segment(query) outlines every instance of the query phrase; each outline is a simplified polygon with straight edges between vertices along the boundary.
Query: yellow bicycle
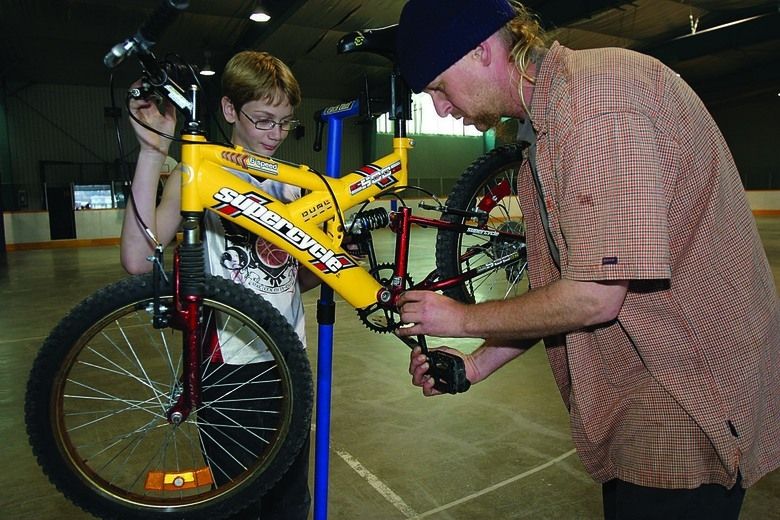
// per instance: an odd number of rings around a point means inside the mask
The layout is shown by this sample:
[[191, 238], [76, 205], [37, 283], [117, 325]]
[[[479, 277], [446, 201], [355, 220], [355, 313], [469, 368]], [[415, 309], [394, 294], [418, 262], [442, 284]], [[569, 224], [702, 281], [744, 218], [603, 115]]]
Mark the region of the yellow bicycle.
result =
[[[391, 117], [395, 126], [392, 152], [338, 178], [324, 176], [310, 167], [261, 156], [242, 149], [208, 142], [198, 113], [200, 91], [195, 80], [180, 77], [154, 57], [150, 46], [174, 14], [188, 3], [169, 0], [138, 33], [112, 49], [108, 62], [134, 54], [143, 66], [144, 82], [134, 95], [160, 95], [171, 101], [182, 115], [182, 239], [176, 247], [172, 272], [165, 272], [159, 246], [153, 273], [130, 277], [97, 291], [74, 308], [53, 330], [41, 348], [30, 375], [25, 408], [29, 439], [39, 463], [58, 489], [81, 508], [101, 517], [128, 519], [183, 518], [221, 518], [259, 498], [289, 468], [305, 437], [312, 406], [312, 376], [307, 357], [291, 327], [275, 308], [250, 291], [225, 279], [205, 274], [200, 221], [205, 211], [215, 212], [238, 228], [260, 236], [290, 254], [357, 310], [359, 318], [372, 330], [389, 333], [399, 326], [396, 300], [407, 289], [437, 290], [465, 302], [507, 297], [517, 292], [526, 267], [524, 230], [516, 199], [516, 177], [522, 160], [520, 146], [502, 147], [477, 160], [464, 172], [445, 204], [426, 205], [442, 214], [440, 220], [416, 216], [405, 203], [395, 212], [361, 205], [408, 188], [408, 154], [415, 142], [405, 134], [411, 95], [395, 69], [392, 75]], [[277, 398], [240, 403], [221, 392], [211, 392], [229, 378], [203, 361], [212, 342], [265, 345], [273, 360], [249, 383], [274, 387]], [[421, 282], [413, 284], [407, 269], [410, 233], [414, 224], [437, 229], [436, 268]], [[340, 52], [367, 51], [393, 58], [394, 27], [354, 32], [340, 41]], [[240, 470], [218, 482], [203, 443], [241, 445]], [[302, 198], [286, 204], [235, 176], [235, 171], [275, 180], [305, 189]], [[371, 230], [388, 227], [397, 235], [393, 262], [379, 262], [372, 247]], [[464, 390], [451, 371], [460, 368], [443, 359], [437, 376], [448, 391]], [[361, 265], [342, 247], [347, 234], [369, 255], [368, 267]], [[358, 101], [323, 109], [323, 117], [360, 110]], [[261, 416], [260, 426], [251, 428], [231, 418], [234, 412]], [[350, 208], [361, 208], [349, 218], [344, 215]]]

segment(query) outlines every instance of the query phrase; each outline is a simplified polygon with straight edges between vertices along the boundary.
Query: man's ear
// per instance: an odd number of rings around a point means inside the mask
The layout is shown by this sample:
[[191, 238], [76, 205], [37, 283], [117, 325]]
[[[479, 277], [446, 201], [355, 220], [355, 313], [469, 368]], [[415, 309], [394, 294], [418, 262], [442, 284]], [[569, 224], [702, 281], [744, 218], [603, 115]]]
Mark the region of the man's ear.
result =
[[231, 100], [226, 96], [221, 97], [221, 103], [223, 115], [226, 121], [230, 124], [236, 123], [238, 117], [236, 110]]
[[485, 40], [472, 51], [472, 56], [484, 66], [488, 66], [491, 61], [491, 48], [489, 40]]

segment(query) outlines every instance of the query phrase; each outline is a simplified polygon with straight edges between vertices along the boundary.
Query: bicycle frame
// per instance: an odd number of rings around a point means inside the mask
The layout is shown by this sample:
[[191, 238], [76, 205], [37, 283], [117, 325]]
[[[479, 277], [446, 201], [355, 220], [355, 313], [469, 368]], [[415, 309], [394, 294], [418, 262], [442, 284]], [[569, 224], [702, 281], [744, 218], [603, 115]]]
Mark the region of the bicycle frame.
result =
[[[379, 302], [383, 306], [393, 306], [401, 291], [408, 289], [398, 283], [386, 288], [352, 259], [341, 246], [346, 231], [344, 227], [344, 211], [376, 198], [389, 190], [406, 186], [408, 177], [407, 154], [414, 144], [411, 138], [394, 138], [391, 153], [340, 178], [330, 178], [315, 172], [308, 167], [254, 154], [245, 150], [206, 143], [202, 136], [186, 136], [182, 150], [182, 214], [199, 215], [205, 210], [212, 211], [287, 251], [354, 307], [360, 309]], [[410, 208], [405, 207], [391, 215], [391, 227], [397, 235], [396, 244], [394, 281], [404, 280], [406, 276], [411, 225], [450, 229], [461, 233], [511, 237], [510, 233], [488, 230], [412, 215]], [[304, 189], [309, 193], [288, 204], [275, 199], [263, 191], [234, 175], [237, 170], [261, 178], [269, 178]], [[427, 290], [442, 290], [461, 283], [484, 272], [517, 261], [517, 255], [509, 255], [446, 280], [435, 280], [435, 271], [413, 288]], [[480, 202], [478, 209], [488, 212], [498, 202], [495, 195]]]
[[[341, 246], [345, 233], [343, 212], [375, 197], [390, 188], [406, 185], [408, 176], [407, 165], [407, 151], [414, 145], [410, 138], [394, 138], [392, 153], [341, 178], [329, 178], [315, 172], [308, 167], [254, 154], [238, 147], [234, 149], [219, 145], [206, 144], [202, 136], [185, 134], [182, 149], [182, 213], [186, 216], [199, 215], [205, 210], [212, 211], [285, 250], [310, 270], [355, 308], [362, 308], [375, 303], [382, 287], [365, 269], [361, 268]], [[306, 195], [292, 202], [284, 203], [233, 174], [237, 171], [299, 187], [307, 191]]]

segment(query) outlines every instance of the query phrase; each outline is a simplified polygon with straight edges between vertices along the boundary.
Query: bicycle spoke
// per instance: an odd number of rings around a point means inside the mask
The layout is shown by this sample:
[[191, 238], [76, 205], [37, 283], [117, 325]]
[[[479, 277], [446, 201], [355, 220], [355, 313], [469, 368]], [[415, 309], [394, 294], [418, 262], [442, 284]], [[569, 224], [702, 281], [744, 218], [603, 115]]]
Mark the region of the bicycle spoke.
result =
[[[111, 400], [125, 404], [138, 408], [141, 406], [133, 403], [146, 403], [153, 399], [159, 403], [160, 392], [155, 391], [152, 397], [144, 401], [138, 401], [125, 399], [90, 386], [80, 382], [68, 378], [68, 382], [80, 387], [93, 391], [107, 400]], [[64, 394], [63, 397], [77, 399], [88, 399], [95, 396], [82, 396], [75, 394]], [[158, 408], [164, 409], [165, 408], [159, 405]]]
[[[168, 386], [164, 383], [156, 381], [145, 380], [118, 366], [116, 367], [121, 370], [113, 370], [91, 363], [79, 362], [80, 365], [86, 366], [118, 375], [125, 376], [129, 379], [134, 381], [150, 389], [157, 396], [166, 395], [165, 392], [160, 391], [158, 387], [164, 387]], [[79, 384], [75, 381], [69, 380], [75, 384]], [[106, 359], [108, 361], [113, 364], [113, 362]]]

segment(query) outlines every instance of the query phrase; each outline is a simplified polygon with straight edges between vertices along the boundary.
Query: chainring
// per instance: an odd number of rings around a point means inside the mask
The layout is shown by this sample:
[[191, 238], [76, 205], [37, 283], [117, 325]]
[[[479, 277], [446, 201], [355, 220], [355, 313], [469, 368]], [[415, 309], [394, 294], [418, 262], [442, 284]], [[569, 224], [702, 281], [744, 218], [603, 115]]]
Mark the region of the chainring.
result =
[[[361, 309], [357, 309], [358, 316], [365, 326], [371, 330], [380, 333], [386, 333], [394, 331], [401, 324], [399, 315], [395, 310], [381, 307], [377, 302], [367, 307]], [[380, 263], [368, 271], [381, 285], [386, 287], [390, 286], [395, 268], [394, 264], [390, 263]], [[411, 277], [407, 274], [404, 280], [404, 289], [413, 286]]]

